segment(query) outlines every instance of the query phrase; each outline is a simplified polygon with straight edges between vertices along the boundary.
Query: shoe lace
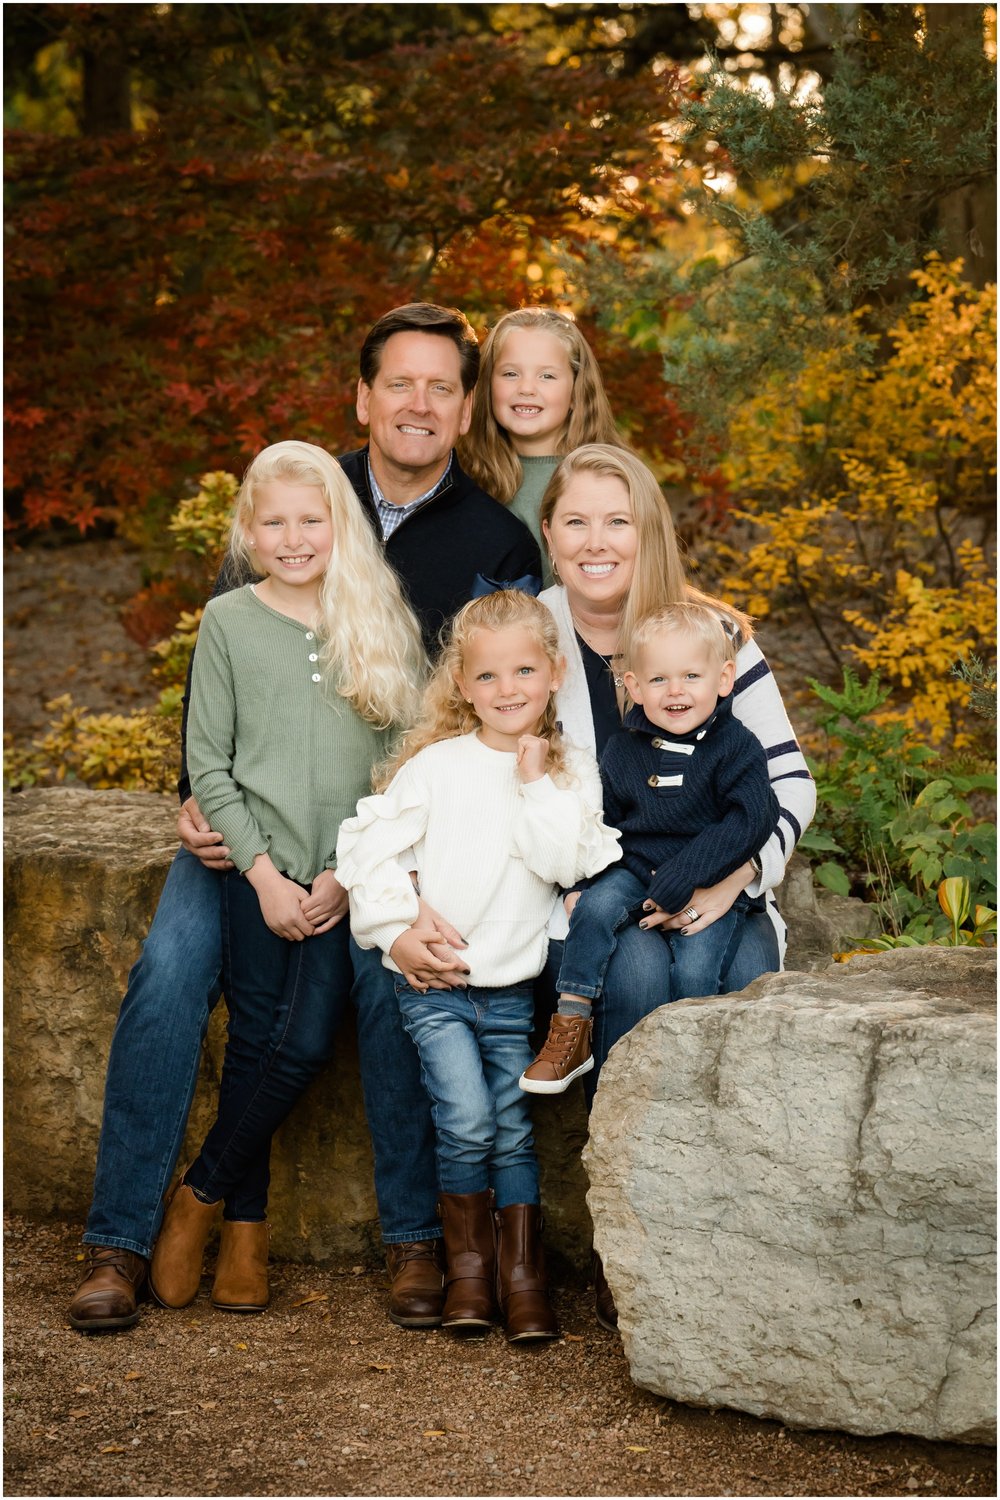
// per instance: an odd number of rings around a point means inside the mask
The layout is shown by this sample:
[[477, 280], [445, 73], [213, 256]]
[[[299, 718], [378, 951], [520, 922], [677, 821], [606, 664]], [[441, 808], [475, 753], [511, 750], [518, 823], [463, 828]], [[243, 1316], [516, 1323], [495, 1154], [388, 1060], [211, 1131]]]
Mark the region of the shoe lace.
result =
[[435, 1241], [430, 1241], [401, 1242], [393, 1246], [394, 1258], [400, 1265], [406, 1262], [423, 1259], [433, 1259], [435, 1252]]
[[569, 1056], [577, 1044], [582, 1026], [585, 1024], [582, 1018], [570, 1017], [568, 1026], [552, 1027], [538, 1056], [538, 1061], [564, 1062]]
[[88, 1275], [99, 1269], [114, 1268], [127, 1278], [131, 1277], [135, 1262], [142, 1259], [133, 1252], [117, 1247], [88, 1246]]

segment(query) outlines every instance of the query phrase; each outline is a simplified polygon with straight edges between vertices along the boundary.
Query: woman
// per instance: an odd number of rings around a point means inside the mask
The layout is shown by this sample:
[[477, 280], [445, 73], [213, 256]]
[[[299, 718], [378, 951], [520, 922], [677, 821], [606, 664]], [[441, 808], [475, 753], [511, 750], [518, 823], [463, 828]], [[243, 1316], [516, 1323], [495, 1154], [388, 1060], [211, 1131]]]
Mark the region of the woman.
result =
[[[706, 598], [686, 582], [669, 508], [652, 473], [630, 452], [601, 443], [576, 448], [560, 462], [543, 496], [539, 519], [557, 584], [540, 595], [555, 616], [567, 669], [556, 703], [565, 737], [600, 756], [608, 737], [620, 727], [625, 698], [619, 643], [635, 622], [667, 604], [688, 598]], [[645, 931], [633, 925], [622, 932], [606, 976], [603, 998], [594, 1005], [593, 1068], [583, 1082], [590, 1105], [602, 1065], [612, 1046], [648, 1013], [669, 1001], [669, 950], [656, 928], [701, 932], [727, 913], [741, 891], [767, 896], [767, 910], [748, 916], [740, 953], [747, 970], [735, 963], [729, 977], [733, 991], [742, 988], [750, 976], [781, 968], [785, 928], [771, 893], [782, 880], [787, 861], [815, 809], [815, 789], [769, 668], [755, 641], [739, 648], [732, 711], [763, 744], [780, 813], [774, 832], [753, 859], [717, 885], [695, 891], [690, 905], [699, 916], [651, 914]], [[598, 1318], [613, 1327], [616, 1315], [598, 1266]], [[729, 629], [740, 632], [743, 616], [729, 609]], [[550, 932], [553, 940], [566, 934], [563, 926]], [[558, 965], [558, 944], [548, 963]]]

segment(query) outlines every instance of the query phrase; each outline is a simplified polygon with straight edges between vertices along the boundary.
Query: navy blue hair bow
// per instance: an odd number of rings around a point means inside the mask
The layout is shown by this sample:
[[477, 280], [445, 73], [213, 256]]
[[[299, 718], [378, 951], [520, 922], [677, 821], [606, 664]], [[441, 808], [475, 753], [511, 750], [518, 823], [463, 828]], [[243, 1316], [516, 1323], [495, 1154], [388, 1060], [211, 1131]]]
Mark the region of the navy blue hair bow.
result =
[[480, 598], [502, 590], [517, 590], [536, 597], [542, 590], [542, 580], [534, 575], [527, 575], [512, 581], [496, 581], [477, 572], [474, 579], [471, 592], [471, 599]]

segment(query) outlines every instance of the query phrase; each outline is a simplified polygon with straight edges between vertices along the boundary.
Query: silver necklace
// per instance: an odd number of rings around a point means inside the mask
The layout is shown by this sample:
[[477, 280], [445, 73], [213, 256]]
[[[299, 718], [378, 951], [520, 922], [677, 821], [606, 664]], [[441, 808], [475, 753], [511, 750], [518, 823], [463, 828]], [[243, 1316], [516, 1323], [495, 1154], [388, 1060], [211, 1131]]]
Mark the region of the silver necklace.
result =
[[590, 639], [573, 615], [574, 628], [591, 650], [605, 661], [612, 676], [615, 688], [620, 690], [625, 688], [623, 676], [620, 669], [613, 666], [613, 662], [621, 662], [623, 653], [619, 652], [608, 654], [601, 652]]

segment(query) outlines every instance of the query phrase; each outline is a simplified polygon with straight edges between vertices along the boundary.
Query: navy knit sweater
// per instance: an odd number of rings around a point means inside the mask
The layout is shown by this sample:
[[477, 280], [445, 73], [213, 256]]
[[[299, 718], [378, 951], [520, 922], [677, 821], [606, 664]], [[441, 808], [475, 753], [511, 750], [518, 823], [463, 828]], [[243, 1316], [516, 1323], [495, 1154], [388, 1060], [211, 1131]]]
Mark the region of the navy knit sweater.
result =
[[766, 758], [759, 740], [732, 715], [732, 697], [724, 697], [707, 723], [685, 735], [670, 735], [650, 722], [639, 705], [630, 710], [623, 729], [609, 740], [600, 761], [606, 823], [622, 832], [622, 863], [647, 885], [649, 898], [669, 914], [684, 910], [697, 887], [710, 887], [735, 871], [763, 846], [776, 827], [781, 810], [769, 782]]

